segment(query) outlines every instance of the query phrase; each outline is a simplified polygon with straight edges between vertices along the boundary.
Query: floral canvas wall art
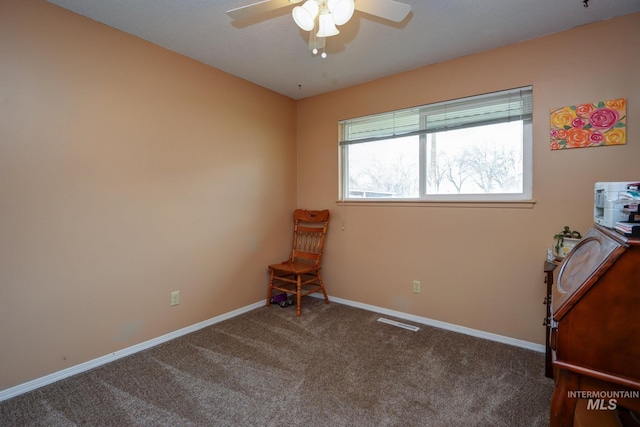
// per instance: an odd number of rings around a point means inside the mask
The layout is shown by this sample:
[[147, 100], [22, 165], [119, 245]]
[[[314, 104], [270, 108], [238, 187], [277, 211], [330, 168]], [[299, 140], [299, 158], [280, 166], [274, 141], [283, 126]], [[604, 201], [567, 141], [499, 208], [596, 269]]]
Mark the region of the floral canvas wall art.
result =
[[574, 106], [569, 106], [551, 110], [550, 119], [550, 146], [552, 150], [626, 144], [626, 98], [620, 98], [612, 100]]

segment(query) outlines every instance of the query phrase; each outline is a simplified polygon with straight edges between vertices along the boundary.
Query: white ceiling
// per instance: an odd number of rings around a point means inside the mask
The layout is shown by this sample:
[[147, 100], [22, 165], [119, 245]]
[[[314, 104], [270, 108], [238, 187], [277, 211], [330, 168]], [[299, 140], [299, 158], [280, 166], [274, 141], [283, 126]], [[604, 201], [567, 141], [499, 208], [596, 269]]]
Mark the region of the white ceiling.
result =
[[[308, 48], [308, 33], [299, 30], [292, 20], [289, 7], [270, 12], [258, 17], [235, 23], [225, 14], [227, 10], [254, 3], [258, 0], [47, 0], [52, 3], [235, 75], [292, 98], [299, 99], [373, 80], [405, 71], [510, 44], [609, 18], [640, 11], [640, 0], [590, 0], [585, 8], [582, 0], [397, 0], [412, 6], [412, 12], [401, 24], [393, 23], [356, 11], [351, 21], [340, 28], [341, 34], [327, 39], [327, 59], [312, 55]], [[599, 55], [603, 52], [589, 52], [589, 42], [585, 41], [584, 45], [566, 47], [585, 51], [585, 55]]]

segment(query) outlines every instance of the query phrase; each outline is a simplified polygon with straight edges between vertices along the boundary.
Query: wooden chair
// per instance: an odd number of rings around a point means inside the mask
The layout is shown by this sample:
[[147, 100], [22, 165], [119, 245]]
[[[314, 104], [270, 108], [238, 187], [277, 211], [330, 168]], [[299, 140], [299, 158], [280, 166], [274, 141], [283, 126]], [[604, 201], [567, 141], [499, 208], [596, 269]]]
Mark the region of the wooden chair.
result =
[[301, 298], [312, 293], [322, 291], [326, 304], [330, 302], [328, 298], [320, 272], [325, 239], [327, 231], [329, 218], [329, 210], [318, 211], [297, 209], [294, 213], [294, 227], [292, 247], [289, 259], [278, 264], [269, 265], [270, 277], [266, 306], [270, 306], [273, 290], [290, 293], [296, 295], [296, 316], [301, 316]]

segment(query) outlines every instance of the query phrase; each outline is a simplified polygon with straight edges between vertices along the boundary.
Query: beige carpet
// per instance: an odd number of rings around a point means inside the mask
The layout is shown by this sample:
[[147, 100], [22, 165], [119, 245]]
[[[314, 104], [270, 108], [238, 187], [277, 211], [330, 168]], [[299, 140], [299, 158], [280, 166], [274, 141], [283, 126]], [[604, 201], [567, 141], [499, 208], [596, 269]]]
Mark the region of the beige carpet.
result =
[[302, 318], [295, 318], [295, 307], [281, 308], [277, 305], [258, 309], [148, 350], [0, 403], [0, 426], [413, 426], [489, 426], [494, 427], [547, 426], [553, 382], [544, 377], [544, 356], [540, 353], [421, 325], [417, 333], [379, 322], [381, 315], [335, 303], [328, 305], [316, 298], [305, 298]]

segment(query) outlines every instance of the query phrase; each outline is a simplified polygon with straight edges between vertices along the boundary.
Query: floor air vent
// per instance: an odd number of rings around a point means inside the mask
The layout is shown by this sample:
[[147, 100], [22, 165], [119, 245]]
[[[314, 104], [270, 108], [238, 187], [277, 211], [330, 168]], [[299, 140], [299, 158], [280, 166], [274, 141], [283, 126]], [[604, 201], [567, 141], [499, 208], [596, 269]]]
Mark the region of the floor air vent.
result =
[[388, 319], [384, 318], [379, 318], [378, 321], [384, 323], [399, 327], [405, 329], [410, 330], [415, 332], [419, 330], [420, 328], [416, 326], [411, 325]]

